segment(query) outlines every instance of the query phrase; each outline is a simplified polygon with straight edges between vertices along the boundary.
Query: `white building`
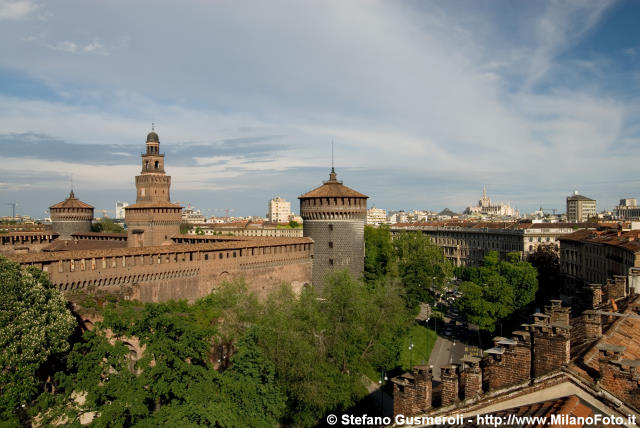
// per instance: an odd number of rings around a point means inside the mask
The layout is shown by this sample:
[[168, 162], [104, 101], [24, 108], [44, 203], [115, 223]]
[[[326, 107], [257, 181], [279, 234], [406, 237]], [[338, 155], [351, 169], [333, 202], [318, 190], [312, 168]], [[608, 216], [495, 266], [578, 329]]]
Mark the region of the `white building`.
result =
[[279, 197], [274, 198], [269, 201], [267, 217], [269, 222], [276, 223], [281, 223], [288, 222], [291, 214], [291, 203], [283, 199]]
[[202, 214], [200, 210], [195, 210], [190, 206], [189, 206], [183, 210], [182, 215], [182, 222], [186, 223], [195, 224], [205, 223], [207, 218]]
[[366, 224], [371, 225], [377, 226], [381, 224], [388, 224], [386, 210], [377, 208], [372, 208], [367, 210], [367, 215]]
[[125, 218], [125, 207], [129, 206], [128, 202], [117, 201], [116, 203], [115, 210], [115, 218], [124, 220]]
[[481, 199], [478, 201], [478, 205], [474, 206], [470, 206], [465, 210], [465, 214], [486, 216], [509, 217], [519, 217], [519, 212], [511, 207], [509, 204], [505, 204], [500, 202], [496, 203], [492, 203], [491, 199], [487, 195], [485, 187], [483, 185], [483, 191]]

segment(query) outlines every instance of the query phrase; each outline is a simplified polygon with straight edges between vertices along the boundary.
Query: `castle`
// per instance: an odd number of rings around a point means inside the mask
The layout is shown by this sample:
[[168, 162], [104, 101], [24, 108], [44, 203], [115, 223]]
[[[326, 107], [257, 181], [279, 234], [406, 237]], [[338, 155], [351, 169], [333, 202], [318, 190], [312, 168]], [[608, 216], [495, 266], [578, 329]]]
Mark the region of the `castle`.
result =
[[170, 201], [171, 177], [165, 173], [165, 157], [160, 152], [160, 138], [153, 129], [146, 137], [146, 151], [142, 154], [141, 171], [136, 178], [136, 203], [125, 208], [127, 235], [91, 232], [94, 207], [77, 199], [72, 191], [67, 199], [50, 207], [53, 226], [51, 232], [44, 229], [11, 232], [2, 237], [0, 252], [24, 266], [34, 266], [47, 272], [52, 283], [65, 293], [72, 293], [81, 290], [100, 290], [147, 302], [155, 302], [176, 299], [194, 300], [209, 294], [223, 281], [244, 278], [250, 290], [263, 295], [286, 281], [297, 291], [307, 284], [320, 288], [327, 273], [333, 269], [348, 269], [356, 278], [362, 274], [364, 260], [364, 223], [367, 197], [343, 185], [332, 170], [329, 181], [319, 188], [300, 196], [302, 215], [305, 221], [303, 237], [268, 237], [180, 235], [179, 230], [183, 207]]

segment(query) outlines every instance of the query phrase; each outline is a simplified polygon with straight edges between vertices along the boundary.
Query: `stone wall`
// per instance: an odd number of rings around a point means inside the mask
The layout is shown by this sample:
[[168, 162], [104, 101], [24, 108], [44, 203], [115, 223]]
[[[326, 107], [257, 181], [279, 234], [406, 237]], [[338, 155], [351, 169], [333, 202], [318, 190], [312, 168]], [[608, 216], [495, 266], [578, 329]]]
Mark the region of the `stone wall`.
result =
[[145, 302], [157, 302], [172, 299], [184, 299], [193, 300], [207, 295], [224, 281], [245, 277], [249, 289], [260, 294], [269, 292], [284, 282], [291, 283], [298, 292], [303, 285], [311, 282], [313, 242], [305, 238], [244, 238], [244, 240], [197, 244], [188, 244], [154, 247], [62, 252], [15, 255], [11, 258], [25, 266], [30, 265], [38, 267], [49, 273], [50, 280], [64, 292], [92, 287], [109, 290], [131, 287], [130, 297]]
[[40, 232], [12, 232], [0, 234], [0, 255], [8, 256], [12, 254], [17, 254], [37, 252], [41, 251], [45, 247], [51, 244], [59, 236], [55, 233], [46, 231]]
[[350, 220], [304, 220], [304, 237], [311, 237], [314, 241], [313, 282], [314, 287], [321, 289], [326, 277], [330, 272], [343, 269], [348, 269], [354, 278], [360, 278], [364, 269], [364, 219], [354, 219]]

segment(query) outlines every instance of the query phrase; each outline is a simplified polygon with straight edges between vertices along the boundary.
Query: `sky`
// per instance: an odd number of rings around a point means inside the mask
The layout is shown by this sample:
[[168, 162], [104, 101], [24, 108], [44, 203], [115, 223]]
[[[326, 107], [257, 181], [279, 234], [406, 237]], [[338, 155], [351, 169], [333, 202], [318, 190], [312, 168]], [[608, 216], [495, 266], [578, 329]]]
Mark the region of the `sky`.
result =
[[49, 206], [64, 199], [72, 186], [77, 197], [112, 216], [116, 200], [135, 202], [135, 175], [139, 173], [147, 133], [155, 122], [168, 174], [172, 176], [171, 200], [199, 208], [206, 215], [266, 215], [268, 200], [278, 195], [292, 202], [293, 211], [299, 211], [298, 196], [322, 184], [331, 169], [331, 142], [335, 148], [335, 169], [344, 184], [370, 196], [368, 205], [389, 210], [461, 210], [478, 201], [484, 184], [493, 201], [504, 201], [527, 213], [542, 207], [565, 212], [566, 197], [575, 190], [598, 201], [598, 210], [612, 210], [620, 198], [640, 198], [640, 24], [640, 2], [631, 0], [557, 1], [378, 1], [374, 0], [280, 1], [160, 1], [0, 0], [0, 215], [11, 215], [10, 201], [18, 204], [16, 212], [42, 218]]

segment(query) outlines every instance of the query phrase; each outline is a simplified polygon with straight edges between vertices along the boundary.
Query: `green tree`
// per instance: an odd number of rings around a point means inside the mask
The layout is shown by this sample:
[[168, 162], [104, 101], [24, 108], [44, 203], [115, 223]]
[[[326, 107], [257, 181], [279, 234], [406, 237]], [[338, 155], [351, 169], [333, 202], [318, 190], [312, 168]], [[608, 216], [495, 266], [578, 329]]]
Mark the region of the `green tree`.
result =
[[393, 245], [398, 267], [398, 274], [405, 291], [405, 297], [408, 307], [415, 311], [421, 302], [432, 302], [435, 296], [442, 293], [453, 275], [453, 265], [446, 258], [441, 249], [432, 243], [430, 239], [420, 232], [401, 232], [393, 238]]
[[301, 227], [301, 226], [297, 221], [293, 220], [292, 220], [290, 221], [289, 221], [288, 225], [290, 228], [295, 229]]
[[179, 227], [179, 230], [180, 234], [187, 234], [193, 227], [193, 225], [188, 223], [181, 223]]
[[538, 281], [539, 285], [536, 297], [536, 301], [540, 303], [546, 303], [550, 299], [557, 298], [559, 293], [560, 271], [559, 258], [556, 248], [551, 244], [546, 245], [539, 245], [535, 252], [528, 254], [527, 261], [538, 271]]
[[35, 268], [21, 269], [19, 265], [0, 256], [0, 420], [8, 421], [8, 425], [15, 424], [18, 411], [29, 404], [41, 387], [37, 374], [38, 370], [53, 356], [67, 351], [70, 347], [68, 340], [77, 322], [67, 307], [66, 301], [62, 294], [50, 284], [45, 273]]
[[382, 280], [390, 276], [397, 276], [397, 271], [391, 232], [388, 225], [382, 225], [377, 228], [367, 225], [364, 232], [365, 244], [364, 277], [367, 282], [373, 282]]
[[112, 219], [104, 217], [100, 221], [92, 223], [91, 228], [92, 232], [117, 233], [124, 233], [126, 232], [123, 227], [119, 224], [115, 223]]
[[498, 252], [490, 252], [485, 258], [482, 267], [469, 267], [457, 269], [458, 277], [464, 281], [459, 288], [463, 296], [456, 302], [470, 322], [479, 325], [482, 330], [493, 332], [498, 322], [512, 314], [514, 311], [522, 309], [534, 300], [537, 289], [537, 273], [530, 263], [521, 261], [518, 253], [509, 253], [506, 260], [500, 260]]

